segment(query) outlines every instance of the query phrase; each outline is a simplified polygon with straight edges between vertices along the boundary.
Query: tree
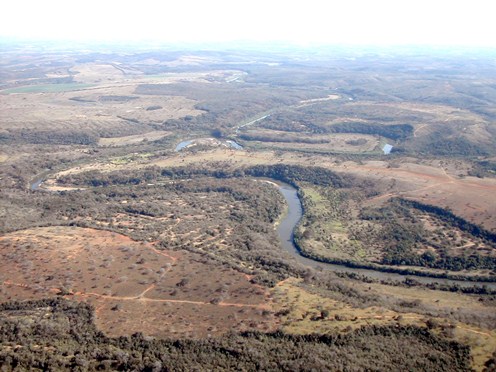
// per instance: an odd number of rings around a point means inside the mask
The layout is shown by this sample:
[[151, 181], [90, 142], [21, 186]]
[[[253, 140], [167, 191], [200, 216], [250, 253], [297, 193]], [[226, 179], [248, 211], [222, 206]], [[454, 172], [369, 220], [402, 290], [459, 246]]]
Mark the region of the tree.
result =
[[220, 128], [215, 128], [211, 131], [211, 135], [215, 138], [219, 139], [224, 137], [225, 135], [224, 131]]

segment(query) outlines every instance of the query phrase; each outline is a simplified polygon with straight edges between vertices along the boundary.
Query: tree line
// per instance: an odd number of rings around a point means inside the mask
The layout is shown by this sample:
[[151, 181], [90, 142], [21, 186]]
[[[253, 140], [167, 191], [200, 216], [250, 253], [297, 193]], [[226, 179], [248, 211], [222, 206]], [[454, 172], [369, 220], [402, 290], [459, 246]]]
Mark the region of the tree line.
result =
[[222, 337], [198, 340], [188, 339], [149, 339], [139, 332], [130, 336], [114, 338], [105, 336], [94, 325], [94, 311], [91, 305], [64, 300], [59, 298], [24, 302], [12, 302], [0, 304], [0, 313], [12, 315], [0, 317], [0, 363], [4, 371], [23, 370], [138, 370], [149, 371], [172, 370], [269, 370], [273, 371], [294, 370], [430, 370], [461, 371], [470, 370], [470, 348], [454, 341], [450, 341], [435, 335], [425, 328], [410, 326], [367, 326], [345, 334], [307, 335], [291, 335], [278, 331], [271, 333], [250, 332], [229, 334]]
[[262, 177], [271, 178], [298, 187], [298, 182], [305, 181], [319, 186], [340, 187], [344, 187], [352, 182], [351, 177], [340, 175], [323, 167], [306, 167], [298, 165], [288, 165], [284, 164], [268, 165], [257, 165], [250, 167], [232, 169], [227, 165], [219, 167], [217, 163], [202, 168], [192, 167], [174, 167], [161, 169], [157, 167], [151, 167], [141, 171], [124, 171], [104, 173], [96, 171], [92, 171], [64, 176], [58, 179], [58, 183], [63, 184], [69, 184], [83, 186], [104, 187], [112, 185], [136, 185], [142, 183], [155, 181], [161, 177], [166, 177], [172, 179], [187, 179], [199, 177], [229, 178], [248, 177]]

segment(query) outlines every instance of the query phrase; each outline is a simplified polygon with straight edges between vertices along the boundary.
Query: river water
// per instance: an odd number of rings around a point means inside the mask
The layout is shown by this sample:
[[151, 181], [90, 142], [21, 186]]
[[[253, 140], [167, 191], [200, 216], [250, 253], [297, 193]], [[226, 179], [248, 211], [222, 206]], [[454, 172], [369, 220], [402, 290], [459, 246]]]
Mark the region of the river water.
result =
[[[192, 140], [185, 140], [176, 145], [175, 150], [177, 152], [178, 152], [194, 143], [196, 141]], [[233, 149], [238, 150], [242, 150], [243, 148], [241, 145], [233, 140], [227, 140], [222, 143]]]
[[[320, 262], [306, 257], [302, 256], [294, 243], [294, 231], [303, 214], [303, 208], [296, 189], [290, 185], [278, 182], [277, 186], [284, 197], [288, 205], [288, 209], [286, 214], [277, 227], [278, 234], [283, 248], [295, 258], [301, 264], [315, 268], [320, 268], [330, 270], [337, 272], [348, 272], [354, 273], [368, 277], [372, 279], [385, 280], [403, 281], [408, 277], [425, 284], [436, 283], [452, 285], [455, 284], [461, 287], [484, 286], [491, 289], [496, 290], [496, 283], [467, 281], [409, 275], [383, 272], [371, 269], [351, 268], [345, 266]], [[35, 191], [40, 190], [40, 187], [45, 178], [38, 178], [30, 186], [30, 190]]]
[[177, 152], [182, 150], [184, 148], [188, 146], [194, 142], [193, 140], [186, 140], [181, 142], [175, 147], [175, 151]]
[[279, 190], [283, 195], [288, 205], [288, 210], [286, 215], [277, 227], [277, 229], [283, 248], [288, 252], [299, 262], [304, 265], [316, 268], [318, 267], [338, 272], [349, 272], [354, 273], [368, 277], [372, 279], [402, 281], [409, 277], [421, 283], [427, 284], [434, 283], [446, 284], [451, 285], [455, 284], [461, 287], [480, 286], [485, 286], [491, 289], [496, 289], [496, 283], [484, 282], [464, 281], [448, 279], [399, 274], [383, 272], [370, 269], [351, 268], [341, 265], [332, 264], [319, 262], [302, 256], [294, 243], [294, 232], [295, 228], [302, 216], [303, 212], [302, 205], [295, 188], [287, 184], [278, 183]]

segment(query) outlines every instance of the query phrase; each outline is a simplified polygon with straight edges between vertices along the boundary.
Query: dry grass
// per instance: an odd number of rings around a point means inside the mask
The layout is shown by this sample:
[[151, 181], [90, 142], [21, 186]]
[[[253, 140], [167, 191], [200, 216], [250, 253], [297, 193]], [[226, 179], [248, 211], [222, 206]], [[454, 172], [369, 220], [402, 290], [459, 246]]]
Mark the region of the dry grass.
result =
[[496, 192], [496, 179], [481, 179], [474, 177], [459, 177], [455, 174], [451, 174], [442, 168], [406, 162], [397, 162], [396, 166], [392, 167], [386, 162], [376, 162], [357, 164], [352, 162], [344, 163], [340, 168], [348, 172], [374, 179], [390, 185], [390, 191], [380, 196], [370, 200], [370, 204], [376, 204], [395, 196], [414, 199], [429, 204], [451, 208], [455, 214], [490, 229], [496, 229], [496, 200], [493, 196]]
[[[172, 83], [182, 81], [207, 81], [213, 77], [221, 78], [233, 76], [237, 71], [218, 71], [199, 73], [189, 73], [149, 77], [113, 64], [88, 63], [74, 66], [70, 71], [75, 74], [74, 80], [83, 88], [76, 91], [48, 91], [43, 93], [29, 92], [3, 95], [0, 104], [0, 120], [3, 130], [16, 131], [22, 129], [41, 131], [87, 131], [95, 133], [121, 133], [125, 135], [134, 135], [147, 129], [129, 125], [129, 120], [144, 125], [151, 123], [161, 123], [170, 119], [200, 115], [202, 111], [194, 109], [195, 101], [178, 96], [157, 96], [149, 95], [141, 96], [133, 94], [136, 88], [141, 83]], [[59, 85], [53, 83], [54, 89]], [[33, 90], [38, 86], [33, 85]]]
[[[300, 286], [299, 280], [295, 279], [291, 279], [280, 283], [273, 291], [276, 311], [290, 310], [288, 314], [282, 317], [283, 328], [286, 332], [299, 334], [318, 333], [326, 333], [338, 331], [343, 332], [358, 328], [362, 326], [375, 324], [380, 325], [389, 324], [396, 321], [395, 318], [401, 314], [381, 307], [355, 308], [343, 302], [317, 295], [309, 292]], [[403, 314], [402, 324], [410, 324], [423, 325], [417, 314]], [[328, 315], [322, 318], [322, 311], [327, 311]]]
[[0, 237], [2, 288], [0, 300], [44, 298], [58, 294], [93, 304], [96, 309], [96, 321], [99, 327], [110, 335], [123, 335], [141, 331], [154, 336], [171, 336], [204, 337], [208, 334], [219, 335], [231, 329], [244, 330], [250, 329], [271, 330], [275, 325], [274, 318], [263, 310], [271, 310], [271, 301], [266, 290], [251, 283], [246, 275], [192, 253], [180, 251], [176, 252], [157, 250], [152, 243], [139, 243], [119, 234], [99, 230], [65, 227], [51, 227], [20, 231]]
[[438, 104], [402, 102], [396, 102], [394, 103], [389, 103], [371, 104], [375, 108], [392, 108], [408, 113], [416, 113], [432, 115], [436, 122], [441, 122], [448, 123], [451, 121], [483, 122], [485, 121], [481, 116], [468, 110], [453, 107], [453, 106]]
[[447, 314], [438, 318], [440, 322], [449, 322], [455, 325], [453, 338], [458, 341], [466, 344], [471, 347], [474, 360], [473, 365], [476, 370], [482, 370], [484, 362], [488, 359], [496, 349], [496, 330], [490, 325], [476, 325], [450, 319], [450, 314], [473, 315], [482, 319], [487, 319], [494, 324], [494, 307], [489, 307], [476, 300], [475, 297], [458, 293], [428, 290], [415, 287], [411, 288], [395, 287], [378, 284], [368, 284], [371, 291], [379, 296], [391, 296], [399, 301], [419, 301], [423, 307], [434, 313]]
[[481, 224], [488, 229], [496, 229], [496, 179], [489, 178], [483, 179], [472, 177], [458, 177], [456, 169], [452, 166], [444, 168], [440, 166], [426, 164], [414, 163], [406, 159], [392, 162], [375, 160], [358, 163], [351, 161], [337, 163], [333, 157], [285, 152], [281, 153], [270, 151], [238, 151], [222, 148], [215, 148], [211, 150], [194, 153], [185, 151], [149, 161], [139, 159], [120, 165], [107, 163], [94, 163], [76, 167], [60, 172], [52, 177], [66, 174], [83, 172], [90, 170], [110, 171], [121, 169], [136, 169], [154, 165], [162, 167], [183, 166], [191, 164], [199, 164], [206, 161], [226, 161], [236, 166], [263, 164], [275, 164], [282, 163], [287, 164], [316, 165], [340, 172], [353, 174], [379, 182], [387, 191], [380, 195], [371, 199], [367, 203], [371, 205], [378, 205], [392, 197], [398, 196], [415, 199], [425, 203], [451, 208], [455, 214], [475, 223]]
[[[202, 112], [193, 108], [195, 101], [178, 96], [174, 97], [139, 96], [133, 94], [136, 85], [131, 83], [126, 85], [109, 87], [99, 87], [76, 92], [12, 94], [3, 96], [0, 105], [0, 119], [3, 129], [17, 130], [23, 128], [44, 131], [70, 130], [119, 131], [125, 132], [130, 130], [128, 122], [122, 118], [133, 120], [143, 123], [155, 122], [160, 123], [166, 120], [183, 117], [189, 115], [197, 115]], [[127, 100], [112, 99], [112, 97], [133, 97]], [[157, 106], [161, 109], [146, 110], [152, 106]]]
[[159, 140], [171, 134], [170, 132], [162, 131], [153, 131], [147, 133], [136, 135], [118, 137], [104, 138], [100, 138], [98, 144], [101, 146], [124, 146], [136, 144], [145, 141], [150, 141], [150, 142]]
[[425, 326], [429, 320], [435, 320], [440, 326], [434, 327], [433, 332], [445, 334], [444, 329], [452, 329], [451, 337], [455, 340], [470, 346], [473, 359], [472, 367], [478, 371], [482, 371], [484, 362], [489, 359], [496, 348], [496, 332], [493, 328], [479, 327], [450, 319], [449, 316], [427, 316], [422, 313], [426, 308], [433, 312], [437, 310], [441, 314], [445, 309], [448, 315], [450, 309], [463, 310], [469, 312], [491, 315], [491, 309], [475, 301], [473, 297], [455, 293], [412, 288], [395, 287], [378, 284], [355, 284], [362, 288], [368, 287], [371, 294], [377, 296], [385, 296], [397, 302], [403, 301], [407, 302], [420, 301], [423, 311], [417, 313], [415, 308], [400, 312], [384, 307], [375, 306], [362, 308], [354, 307], [344, 302], [321, 296], [310, 292], [303, 287], [300, 280], [290, 279], [282, 282], [273, 289], [274, 307], [275, 311], [287, 313], [279, 317], [285, 332], [297, 334], [320, 333], [347, 332], [365, 325], [391, 325], [395, 324]]
[[119, 70], [116, 66], [109, 64], [87, 63], [76, 65], [70, 69], [70, 72], [74, 74], [74, 79], [76, 82], [87, 83], [106, 83], [114, 81], [120, 81], [124, 79], [123, 71]]
[[[379, 144], [379, 140], [376, 136], [361, 134], [329, 134], [323, 135], [299, 134], [288, 134], [287, 132], [265, 129], [248, 130], [247, 134], [252, 135], [266, 137], [268, 140], [258, 141], [249, 141], [250, 146], [257, 148], [268, 148], [276, 150], [329, 152], [344, 153], [354, 153], [371, 152], [375, 150]], [[353, 145], [351, 141], [357, 141], [360, 140], [366, 142]], [[306, 142], [316, 141], [320, 141], [323, 143], [305, 143], [300, 141], [308, 141]], [[276, 137], [277, 141], [271, 141], [271, 139]], [[286, 142], [281, 142], [281, 139], [285, 139]]]

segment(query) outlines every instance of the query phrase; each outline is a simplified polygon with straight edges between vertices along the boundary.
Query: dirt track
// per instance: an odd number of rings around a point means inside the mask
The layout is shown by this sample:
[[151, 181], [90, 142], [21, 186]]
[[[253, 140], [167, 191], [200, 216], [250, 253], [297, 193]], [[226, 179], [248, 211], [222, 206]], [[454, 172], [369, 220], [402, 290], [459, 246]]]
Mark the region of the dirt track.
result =
[[[272, 329], [274, 322], [273, 316], [263, 316], [263, 310], [270, 310], [272, 305], [267, 289], [251, 283], [249, 277], [234, 270], [227, 270], [192, 253], [160, 250], [151, 243], [137, 243], [125, 236], [105, 231], [80, 228], [52, 227], [34, 229], [16, 232], [1, 237], [0, 252], [5, 259], [0, 268], [2, 275], [0, 296], [6, 300], [13, 297], [20, 299], [34, 299], [57, 295], [90, 303], [94, 306], [98, 327], [112, 335], [123, 335], [142, 330], [152, 335], [171, 336], [171, 324], [176, 324], [179, 330], [174, 333], [195, 337], [204, 336], [208, 333], [220, 334], [230, 329]], [[186, 285], [177, 285], [185, 278], [189, 279]], [[179, 307], [176, 311], [171, 311], [170, 306]], [[64, 284], [68, 277], [73, 284]], [[142, 259], [143, 263], [136, 266], [135, 262]], [[110, 267], [104, 264], [111, 261]]]

